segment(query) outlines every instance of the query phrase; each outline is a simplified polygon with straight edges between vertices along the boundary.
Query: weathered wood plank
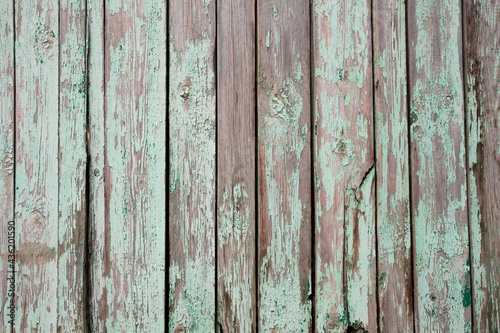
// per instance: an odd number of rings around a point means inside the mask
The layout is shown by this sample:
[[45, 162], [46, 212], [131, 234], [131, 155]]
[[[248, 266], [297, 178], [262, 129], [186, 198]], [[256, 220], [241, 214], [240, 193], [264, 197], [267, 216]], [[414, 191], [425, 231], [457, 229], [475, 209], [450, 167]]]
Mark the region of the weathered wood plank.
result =
[[169, 273], [169, 332], [213, 332], [215, 328], [215, 277], [216, 273], [215, 256], [216, 172], [216, 143], [215, 40], [215, 2], [210, 0], [169, 0], [169, 37], [170, 67], [169, 76], [169, 186], [169, 242], [170, 246]]
[[316, 279], [316, 324], [318, 332], [343, 332], [348, 326], [364, 328], [374, 333], [377, 327], [376, 286], [375, 207], [375, 185], [373, 115], [371, 21], [371, 1], [334, 1], [314, 0], [313, 7], [314, 119], [315, 123], [314, 148], [315, 153], [314, 166], [316, 217], [315, 223]]
[[14, 221], [14, 102], [14, 13], [12, 1], [1, 1], [0, 6], [0, 56], [1, 61], [0, 64], [0, 199], [0, 231], [2, 239], [2, 243], [0, 249], [0, 271], [2, 275], [2, 281], [0, 284], [0, 322], [2, 326], [6, 328], [12, 326], [9, 321], [14, 318], [7, 316], [11, 314], [11, 298], [9, 290], [12, 280], [6, 280], [12, 275], [7, 272], [12, 270], [9, 264], [9, 245], [16, 245], [11, 243], [9, 237], [13, 236], [13, 230], [9, 229], [8, 221]]
[[15, 40], [16, 101], [15, 196], [15, 215], [18, 237], [16, 258], [18, 263], [16, 327], [17, 333], [31, 330], [56, 333], [58, 317], [58, 196], [59, 171], [58, 164], [58, 97], [59, 79], [58, 75], [59, 59], [59, 37], [58, 25], [59, 21], [58, 0], [39, 0], [34, 3], [22, 0], [15, 2]]
[[475, 332], [495, 332], [500, 330], [500, 231], [499, 227], [500, 215], [500, 96], [500, 3], [496, 1], [482, 0], [465, 0], [464, 5], [465, 52], [466, 90], [468, 145], [469, 190], [472, 275], [472, 290], [473, 320]]
[[90, 311], [89, 324], [91, 332], [105, 332], [106, 322], [103, 318], [109, 318], [110, 312], [107, 300], [107, 292], [106, 277], [110, 276], [109, 252], [107, 252], [106, 241], [108, 233], [106, 231], [106, 213], [104, 192], [105, 188], [104, 167], [105, 146], [104, 85], [104, 0], [87, 0], [88, 62], [87, 74], [88, 80], [88, 155], [89, 170], [88, 219], [88, 238], [89, 282], [88, 289]]
[[467, 209], [464, 120], [464, 99], [462, 73], [462, 49], [461, 2], [457, 0], [410, 0], [408, 4], [409, 68], [410, 102], [411, 190], [415, 254], [414, 292], [415, 298], [415, 325], [418, 332], [471, 331], [471, 307]]
[[410, 212], [409, 201], [409, 157], [407, 107], [406, 39], [405, 0], [392, 0], [386, 1], [376, 0], [373, 4], [373, 44], [375, 95], [374, 106], [375, 110], [376, 140], [377, 200], [378, 273], [379, 323], [381, 332], [413, 332], [413, 301]]
[[309, 5], [308, 1], [258, 0], [257, 8], [258, 86], [257, 91], [258, 113], [258, 282], [259, 330], [263, 332], [306, 332], [311, 330], [311, 237], [311, 209], [310, 92], [310, 62]]
[[256, 310], [255, 223], [256, 216], [255, 167], [256, 163], [255, 148], [256, 143], [255, 126], [256, 97], [255, 86], [255, 0], [218, 0], [217, 5], [217, 153], [218, 250], [218, 271], [217, 276], [218, 292], [217, 319], [221, 332], [255, 332], [257, 324], [256, 317]]
[[84, 332], [86, 310], [84, 285], [85, 281], [84, 265], [86, 260], [85, 242], [86, 238], [86, 172], [87, 162], [86, 139], [86, 123], [87, 119], [86, 106], [86, 9], [84, 0], [65, 0], [59, 2], [60, 14], [60, 39], [59, 92], [59, 197], [58, 252], [58, 331], [65, 332]]
[[[95, 322], [91, 326], [111, 331], [160, 331], [164, 329], [165, 318], [164, 309], [166, 206], [166, 76], [166, 2], [159, 0], [127, 1], [111, 0], [105, 3], [104, 84], [104, 120], [99, 113], [90, 120], [104, 121], [104, 125], [91, 123], [95, 137], [90, 144], [96, 144], [95, 153], [101, 154], [102, 144], [99, 140], [104, 139], [104, 170], [94, 169], [94, 177], [104, 172], [104, 220], [101, 206], [93, 207], [93, 226], [105, 234], [93, 240], [93, 249], [97, 244], [104, 247], [94, 254], [92, 268], [102, 270], [92, 273], [93, 281], [100, 279], [93, 288], [92, 301]], [[100, 29], [97, 27], [91, 31], [91, 40], [94, 32], [97, 39], [90, 45], [100, 47]], [[102, 67], [100, 61], [91, 56], [97, 67], [90, 70], [95, 76]], [[101, 96], [97, 89], [93, 89], [90, 104]], [[91, 195], [102, 196], [102, 191], [97, 183]], [[99, 166], [101, 156], [92, 156], [93, 165]], [[96, 24], [100, 24], [100, 12], [95, 12]], [[100, 88], [101, 80], [96, 77], [96, 88]], [[96, 10], [97, 4], [91, 3], [91, 10]], [[104, 130], [104, 134], [95, 133], [97, 129]], [[90, 107], [92, 113], [99, 103]]]

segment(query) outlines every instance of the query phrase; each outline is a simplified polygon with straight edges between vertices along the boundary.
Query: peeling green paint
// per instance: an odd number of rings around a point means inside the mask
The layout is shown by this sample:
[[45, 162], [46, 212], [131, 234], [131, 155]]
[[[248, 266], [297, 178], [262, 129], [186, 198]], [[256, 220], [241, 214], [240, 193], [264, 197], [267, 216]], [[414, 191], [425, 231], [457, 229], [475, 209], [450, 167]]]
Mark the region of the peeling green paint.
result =
[[[371, 280], [375, 269], [374, 195], [360, 189], [365, 176], [373, 181], [373, 135], [371, 73], [371, 50], [370, 23], [370, 5], [368, 1], [331, 2], [318, 0], [313, 2], [314, 69], [315, 156], [316, 240], [316, 325], [319, 332], [342, 332], [355, 322], [363, 322], [364, 328], [370, 330], [377, 325], [371, 314], [376, 298]], [[351, 251], [356, 246], [356, 257]], [[364, 193], [360, 196], [356, 200], [356, 193]], [[356, 237], [353, 233], [356, 224]]]
[[414, 75], [411, 91], [411, 111], [417, 116], [410, 128], [412, 152], [413, 183], [418, 184], [419, 190], [413, 192], [413, 203], [416, 263], [416, 310], [418, 314], [418, 327], [420, 331], [444, 332], [453, 329], [470, 331], [471, 308], [464, 306], [462, 294], [470, 278], [470, 269], [467, 263], [468, 255], [467, 198], [465, 170], [464, 107], [461, 67], [461, 13], [461, 2], [452, 0], [443, 2], [431, 1], [416, 1], [415, 6], [416, 26], [410, 28], [415, 30], [411, 43], [415, 49], [415, 58], [410, 60]]
[[185, 40], [185, 49], [181, 50], [175, 49], [175, 36], [171, 36], [170, 47], [170, 104], [169, 108], [170, 124], [170, 194], [174, 204], [171, 208], [170, 218], [173, 225], [170, 230], [174, 232], [171, 239], [176, 242], [172, 255], [169, 274], [170, 288], [169, 302], [170, 306], [170, 315], [169, 330], [173, 332], [179, 326], [190, 332], [208, 332], [214, 330], [215, 298], [215, 180], [215, 78], [212, 66], [214, 43], [206, 33], [199, 41]]

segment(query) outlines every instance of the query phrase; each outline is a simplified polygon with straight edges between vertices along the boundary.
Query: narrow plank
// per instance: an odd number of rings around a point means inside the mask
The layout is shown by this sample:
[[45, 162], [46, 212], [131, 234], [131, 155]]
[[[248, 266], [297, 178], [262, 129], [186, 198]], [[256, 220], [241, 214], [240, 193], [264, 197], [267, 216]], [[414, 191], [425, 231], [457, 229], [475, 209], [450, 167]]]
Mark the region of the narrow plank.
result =
[[377, 202], [378, 272], [379, 324], [381, 332], [413, 332], [413, 300], [411, 242], [409, 176], [409, 156], [407, 106], [406, 39], [405, 0], [392, 0], [386, 1], [376, 0], [373, 4], [373, 42], [374, 80], [375, 84], [374, 99], [376, 135]]
[[371, 20], [371, 1], [336, 1], [314, 0], [313, 6], [314, 122], [314, 155], [315, 204], [316, 298], [316, 326], [318, 332], [344, 332], [348, 327], [365, 329], [374, 333], [377, 327], [375, 219], [375, 184], [373, 114]]
[[217, 321], [221, 332], [255, 332], [257, 324], [256, 317], [256, 305], [255, 229], [256, 217], [255, 166], [256, 162], [255, 149], [256, 142], [255, 127], [256, 96], [255, 85], [255, 0], [218, 0], [217, 7], [217, 155], [218, 251], [217, 279], [218, 289]]
[[32, 331], [57, 332], [58, 310], [58, 192], [59, 175], [58, 160], [58, 139], [59, 37], [58, 25], [59, 21], [58, 0], [40, 0], [33, 2], [21, 0], [15, 2], [15, 30], [16, 111], [15, 182], [16, 186], [15, 201], [15, 216], [18, 236], [16, 260], [18, 264], [16, 326], [16, 332]]
[[215, 48], [215, 17], [216, 3], [210, 0], [169, 0], [169, 52], [170, 56], [169, 71], [169, 249], [169, 332], [213, 332], [215, 328], [215, 283], [216, 267], [215, 263], [216, 227], [215, 221], [216, 207], [216, 113]]
[[410, 116], [411, 200], [415, 246], [414, 265], [415, 325], [418, 332], [471, 331], [471, 307], [467, 207], [464, 120], [464, 102], [462, 72], [461, 0], [410, 0], [408, 6], [409, 65]]
[[83, 332], [85, 328], [85, 274], [84, 267], [86, 259], [85, 247], [86, 237], [86, 172], [87, 162], [86, 139], [86, 103], [87, 99], [86, 82], [86, 9], [84, 0], [65, 0], [59, 2], [60, 14], [60, 26], [59, 105], [59, 191], [58, 258], [58, 332]]
[[87, 70], [88, 88], [88, 162], [89, 171], [87, 180], [89, 185], [88, 190], [88, 236], [88, 271], [89, 318], [89, 325], [91, 332], [105, 332], [106, 322], [103, 318], [110, 318], [110, 311], [107, 300], [107, 279], [110, 275], [109, 253], [106, 246], [106, 234], [106, 221], [104, 163], [105, 150], [104, 83], [104, 0], [87, 0], [87, 12], [88, 66]]
[[258, 112], [258, 280], [259, 332], [306, 332], [311, 330], [311, 285], [311, 207], [310, 94], [310, 58], [309, 5], [308, 1], [257, 0], [258, 86], [257, 90]]
[[[95, 207], [94, 224], [105, 224], [97, 227], [105, 235], [95, 241], [104, 248], [94, 255], [92, 269], [99, 268], [103, 271], [94, 272], [93, 277], [99, 281], [93, 291], [94, 320], [92, 327], [102, 327], [106, 331], [163, 331], [165, 321], [164, 308], [166, 209], [166, 94], [166, 2], [158, 0], [128, 1], [110, 0], [105, 3], [104, 14], [105, 25], [104, 62], [104, 125], [98, 124], [96, 128], [104, 129], [104, 220], [100, 206]], [[96, 153], [100, 154], [102, 136], [98, 134], [91, 143], [96, 143]], [[100, 30], [96, 27], [91, 33], [95, 32], [97, 40], [91, 46], [101, 43]], [[98, 186], [92, 194], [99, 196], [103, 193]], [[100, 92], [94, 89], [92, 98], [99, 98]], [[100, 157], [92, 156], [92, 162], [98, 165]], [[95, 23], [101, 23], [98, 11]], [[98, 169], [92, 172], [98, 176], [102, 171]], [[94, 76], [101, 67], [92, 69]], [[102, 81], [98, 80], [95, 88], [99, 88]], [[98, 113], [94, 120], [102, 120]], [[97, 8], [91, 3], [91, 9]], [[91, 112], [96, 108], [92, 105]]]
[[12, 270], [9, 260], [13, 259], [10, 255], [11, 245], [16, 246], [10, 240], [14, 231], [9, 226], [8, 221], [14, 221], [14, 101], [14, 13], [12, 1], [2, 1], [0, 4], [0, 36], [0, 57], [2, 60], [0, 63], [0, 164], [0, 232], [2, 236], [2, 244], [0, 248], [0, 271], [2, 275], [2, 281], [0, 284], [0, 317], [2, 326], [6, 328], [13, 326], [9, 321], [15, 319], [10, 317], [11, 311], [11, 299], [10, 292], [12, 280], [6, 280], [12, 276], [7, 272]]
[[474, 332], [495, 332], [500, 330], [500, 270], [500, 230], [498, 224], [500, 220], [500, 147], [500, 28], [500, 3], [495, 1], [475, 0], [465, 0], [464, 5], [465, 52], [466, 108], [467, 115], [469, 191], [472, 276], [472, 298]]

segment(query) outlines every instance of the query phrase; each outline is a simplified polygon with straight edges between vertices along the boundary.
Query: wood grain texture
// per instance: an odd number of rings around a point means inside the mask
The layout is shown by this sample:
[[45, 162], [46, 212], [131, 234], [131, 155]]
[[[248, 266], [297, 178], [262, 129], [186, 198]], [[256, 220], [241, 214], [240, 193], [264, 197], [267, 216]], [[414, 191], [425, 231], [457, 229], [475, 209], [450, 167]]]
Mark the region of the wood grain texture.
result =
[[60, 14], [60, 34], [59, 95], [59, 181], [58, 268], [59, 272], [58, 283], [58, 331], [65, 332], [83, 332], [85, 328], [86, 305], [85, 300], [85, 287], [86, 279], [85, 274], [86, 250], [85, 246], [86, 238], [86, 170], [87, 165], [86, 124], [87, 120], [86, 57], [86, 9], [84, 0], [65, 0], [59, 2]]
[[0, 6], [0, 56], [1, 61], [0, 64], [0, 199], [0, 231], [2, 239], [0, 250], [0, 274], [2, 274], [2, 282], [0, 282], [0, 322], [2, 326], [6, 328], [12, 326], [8, 322], [13, 319], [10, 315], [11, 313], [11, 299], [9, 291], [12, 280], [6, 280], [12, 276], [7, 272], [13, 270], [9, 265], [10, 246], [13, 245], [8, 237], [13, 235], [13, 230], [9, 229], [8, 221], [14, 221], [14, 124], [14, 16], [13, 1], [1, 1]]
[[88, 287], [89, 307], [89, 325], [91, 332], [106, 332], [106, 322], [103, 318], [110, 318], [110, 311], [107, 300], [107, 278], [110, 274], [109, 253], [106, 243], [107, 236], [106, 227], [106, 213], [104, 192], [105, 188], [104, 167], [105, 146], [104, 87], [104, 4], [103, 0], [87, 0], [87, 13], [88, 65], [87, 69], [88, 83], [88, 161], [89, 165], [88, 194], [89, 201], [88, 206], [88, 247], [89, 283]]
[[16, 258], [18, 265], [16, 327], [17, 332], [31, 331], [56, 332], [58, 317], [58, 194], [59, 173], [58, 162], [58, 142], [59, 34], [58, 27], [59, 21], [58, 2], [54, 0], [40, 0], [35, 2], [17, 1], [15, 5], [16, 53], [15, 65], [16, 75], [16, 159], [15, 164], [16, 184], [15, 215], [18, 237]]
[[316, 279], [316, 328], [318, 332], [343, 332], [349, 326], [356, 328], [362, 327], [373, 333], [377, 329], [376, 283], [375, 208], [375, 183], [373, 117], [371, 20], [370, 1], [353, 1], [335, 2], [314, 0], [313, 10], [314, 122], [314, 178], [315, 182], [314, 193], [316, 209], [315, 231]]
[[409, 204], [409, 158], [407, 105], [406, 40], [405, 1], [398, 0], [382, 1], [376, 0], [373, 4], [373, 45], [375, 94], [374, 99], [376, 134], [377, 201], [378, 274], [379, 324], [381, 332], [413, 332], [413, 298], [410, 213]]
[[255, 332], [257, 324], [256, 317], [256, 272], [255, 259], [256, 249], [255, 244], [256, 209], [255, 168], [256, 163], [255, 148], [256, 143], [255, 122], [256, 117], [255, 64], [255, 0], [218, 0], [217, 5], [217, 164], [217, 197], [218, 207], [217, 212], [218, 250], [217, 281], [218, 287], [217, 320], [221, 332]]
[[474, 332], [494, 332], [500, 330], [500, 230], [498, 222], [500, 218], [500, 78], [500, 3], [496, 1], [482, 0], [468, 0], [464, 2], [465, 55], [465, 73], [467, 116], [469, 184], [469, 194], [472, 276], [472, 296]]
[[414, 273], [415, 315], [416, 331], [423, 332], [471, 331], [471, 307], [467, 209], [467, 196], [464, 123], [464, 97], [462, 67], [461, 1], [456, 0], [408, 1], [409, 70], [410, 100], [411, 169], [413, 226], [415, 243], [415, 269]]
[[169, 0], [169, 50], [170, 54], [169, 75], [169, 226], [169, 321], [168, 326], [170, 332], [213, 332], [215, 328], [215, 306], [216, 302], [215, 287], [216, 266], [215, 262], [216, 228], [215, 220], [216, 208], [216, 131], [215, 24], [216, 3], [210, 0]]
[[[104, 209], [101, 205], [92, 207], [92, 224], [96, 229], [92, 243], [92, 250], [99, 246], [97, 253], [93, 253], [92, 268], [100, 270], [92, 273], [92, 281], [100, 280], [92, 290], [93, 321], [92, 327], [108, 331], [160, 331], [164, 329], [166, 210], [166, 119], [167, 115], [166, 96], [166, 2], [157, 0], [129, 1], [111, 0], [105, 2], [104, 15], [104, 68], [99, 60], [91, 55], [90, 61], [96, 66], [90, 70], [94, 76], [103, 68], [104, 82], [96, 78], [96, 86], [92, 90], [90, 111], [101, 105], [93, 105], [102, 95], [98, 90], [103, 82], [104, 92], [104, 115], [97, 113], [95, 118], [90, 118], [93, 138], [90, 144], [97, 144], [90, 152], [98, 154], [91, 157], [94, 176], [98, 177], [94, 182], [91, 197], [101, 199], [104, 194]], [[100, 28], [96, 27], [90, 31], [91, 47], [101, 45]], [[92, 12], [92, 24], [101, 24], [101, 12]], [[98, 180], [100, 172], [104, 173], [104, 193]], [[96, 10], [99, 4], [91, 2], [90, 11]], [[100, 155], [104, 144], [104, 162]], [[104, 130], [104, 135], [97, 133], [98, 129]], [[105, 121], [98, 125], [92, 121]]]
[[309, 5], [307, 1], [257, 0], [257, 14], [258, 86], [257, 90], [258, 120], [258, 279], [259, 332], [306, 332], [311, 330], [311, 317], [312, 303], [310, 297], [312, 291], [311, 270], [311, 214], [310, 87], [310, 62]]

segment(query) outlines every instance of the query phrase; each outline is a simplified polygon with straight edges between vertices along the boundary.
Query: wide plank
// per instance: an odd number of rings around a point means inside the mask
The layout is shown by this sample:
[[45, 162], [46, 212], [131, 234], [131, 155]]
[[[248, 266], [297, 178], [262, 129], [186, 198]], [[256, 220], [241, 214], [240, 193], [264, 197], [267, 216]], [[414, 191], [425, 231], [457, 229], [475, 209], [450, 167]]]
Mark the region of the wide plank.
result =
[[[96, 88], [104, 87], [104, 112], [103, 117], [98, 113], [89, 120], [105, 122], [98, 124], [90, 123], [92, 130], [89, 134], [98, 135], [89, 142], [97, 145], [91, 152], [99, 155], [91, 157], [94, 177], [104, 182], [103, 194], [98, 182], [90, 194], [101, 200], [104, 195], [104, 217], [101, 206], [92, 207], [92, 226], [97, 228], [93, 233], [92, 251], [98, 244], [103, 247], [93, 254], [92, 269], [100, 269], [91, 274], [93, 281], [100, 280], [92, 290], [93, 321], [92, 327], [108, 331], [164, 331], [165, 319], [166, 212], [166, 121], [167, 117], [166, 84], [167, 59], [166, 38], [166, 2], [159, 0], [127, 1], [123, 0], [109, 0], [104, 5], [104, 13], [96, 12], [94, 25], [102, 23], [100, 16], [104, 14], [104, 66], [91, 55], [90, 62], [96, 61], [91, 72], [94, 76], [99, 69], [103, 69], [104, 81], [96, 79]], [[96, 27], [90, 31], [91, 46], [101, 43], [100, 28]], [[97, 90], [93, 90], [90, 104], [103, 95]], [[102, 102], [90, 107], [91, 113]], [[92, 3], [90, 9], [95, 11], [97, 4]], [[102, 145], [104, 145], [104, 156], [100, 156]], [[97, 129], [104, 130], [102, 134], [96, 133]]]
[[411, 205], [414, 235], [414, 265], [415, 327], [418, 332], [471, 331], [471, 309], [468, 223], [467, 214], [467, 197], [464, 110], [464, 95], [462, 63], [462, 45], [461, 0], [412, 0], [408, 2], [409, 73], [410, 111]]
[[469, 199], [471, 245], [473, 328], [473, 332], [496, 332], [500, 330], [500, 256], [500, 149], [500, 5], [499, 1], [481, 0], [465, 0], [464, 5], [464, 43], [466, 98], [466, 106], [468, 145]]
[[313, 5], [313, 66], [314, 94], [313, 98], [314, 112], [314, 158], [315, 237], [316, 315], [316, 331], [321, 332], [343, 332], [348, 328], [362, 328], [375, 333], [377, 326], [376, 249], [375, 208], [375, 154], [373, 121], [371, 1], [338, 1], [314, 0]]
[[216, 27], [215, 15], [216, 3], [211, 0], [170, 0], [169, 5], [169, 182], [169, 312], [168, 332], [215, 332], [216, 295], [215, 290], [216, 263], [215, 258], [216, 236], [216, 117], [215, 33]]
[[407, 69], [405, 0], [390, 0], [386, 1], [376, 0], [373, 4], [373, 31], [374, 101], [376, 137], [377, 199], [377, 225], [379, 325], [381, 332], [413, 332], [413, 295], [410, 211], [408, 122], [407, 115]]
[[255, 28], [255, 0], [218, 0], [217, 5], [217, 204], [218, 261], [217, 268], [217, 319], [220, 332], [255, 332], [257, 324], [256, 317], [256, 250], [255, 246], [256, 208], [256, 158], [255, 154], [256, 142], [255, 121], [256, 117]]
[[15, 215], [18, 237], [16, 258], [18, 265], [16, 323], [15, 328], [18, 333], [30, 330], [49, 332], [57, 332], [58, 318], [58, 244], [58, 217], [59, 213], [58, 200], [59, 169], [58, 160], [58, 137], [59, 44], [60, 38], [58, 0], [39, 0], [34, 3], [22, 0], [15, 3], [15, 42], [16, 102], [15, 193]]
[[311, 225], [311, 182], [310, 71], [309, 3], [305, 1], [257, 0], [257, 59], [258, 81], [257, 94], [258, 116], [258, 301], [259, 332], [309, 332], [312, 328]]

